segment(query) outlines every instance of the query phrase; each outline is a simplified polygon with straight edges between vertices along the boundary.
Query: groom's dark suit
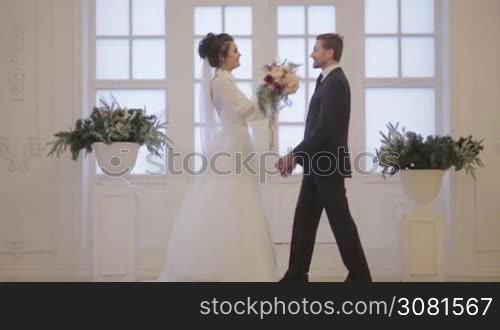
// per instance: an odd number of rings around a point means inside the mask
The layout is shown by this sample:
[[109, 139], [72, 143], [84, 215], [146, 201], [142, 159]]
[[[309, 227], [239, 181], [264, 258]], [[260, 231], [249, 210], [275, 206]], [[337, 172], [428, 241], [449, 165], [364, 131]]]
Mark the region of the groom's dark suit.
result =
[[321, 213], [325, 209], [344, 264], [349, 272], [347, 281], [371, 281], [371, 276], [358, 233], [356, 225], [353, 220], [349, 210], [344, 181], [346, 177], [352, 177], [348, 145], [348, 133], [350, 113], [350, 89], [348, 81], [342, 69], [337, 68], [332, 71], [321, 81], [322, 75], [318, 78], [315, 91], [311, 99], [306, 124], [304, 139], [292, 152], [302, 166], [304, 174], [295, 213], [290, 254], [289, 267], [282, 281], [292, 280], [307, 281], [316, 235]]

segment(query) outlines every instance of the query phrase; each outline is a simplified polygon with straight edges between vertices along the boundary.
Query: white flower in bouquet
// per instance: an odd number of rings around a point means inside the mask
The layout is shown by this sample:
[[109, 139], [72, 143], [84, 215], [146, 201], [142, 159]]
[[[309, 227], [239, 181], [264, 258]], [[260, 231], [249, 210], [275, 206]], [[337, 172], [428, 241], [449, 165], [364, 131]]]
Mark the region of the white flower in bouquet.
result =
[[281, 64], [274, 63], [264, 66], [265, 75], [263, 81], [257, 91], [257, 96], [261, 110], [265, 112], [267, 116], [271, 116], [285, 107], [291, 105], [288, 97], [296, 92], [299, 87], [299, 80], [296, 74], [296, 70], [300, 65], [285, 61]]
[[288, 96], [289, 95], [295, 94], [299, 87], [299, 81], [298, 77], [294, 74], [287, 73], [284, 77], [285, 92]]
[[277, 65], [272, 67], [271, 71], [269, 71], [269, 75], [270, 75], [276, 80], [280, 80], [286, 73], [285, 69], [282, 67]]

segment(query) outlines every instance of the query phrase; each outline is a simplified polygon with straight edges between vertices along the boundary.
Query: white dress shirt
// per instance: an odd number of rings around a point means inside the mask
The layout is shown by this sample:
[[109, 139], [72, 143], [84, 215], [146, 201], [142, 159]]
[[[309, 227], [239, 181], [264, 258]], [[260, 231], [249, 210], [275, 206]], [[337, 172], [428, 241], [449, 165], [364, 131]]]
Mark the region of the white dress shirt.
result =
[[322, 70], [322, 78], [321, 83], [327, 76], [327, 75], [337, 68], [341, 67], [339, 66], [341, 65], [337, 62], [327, 67]]

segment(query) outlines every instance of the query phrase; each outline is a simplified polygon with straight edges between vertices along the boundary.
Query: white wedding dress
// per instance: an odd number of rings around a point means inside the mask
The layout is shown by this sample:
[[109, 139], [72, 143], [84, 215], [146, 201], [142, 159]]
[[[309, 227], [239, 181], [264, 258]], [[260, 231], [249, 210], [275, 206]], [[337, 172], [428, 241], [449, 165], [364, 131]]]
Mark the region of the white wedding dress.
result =
[[220, 129], [208, 148], [209, 159], [215, 152], [226, 152], [224, 156], [217, 159], [217, 169], [223, 171], [232, 170], [233, 174], [221, 175], [209, 170], [198, 176], [193, 176], [183, 202], [175, 217], [168, 243], [164, 267], [157, 281], [178, 281], [189, 282], [196, 281], [225, 282], [238, 281], [247, 282], [256, 281], [260, 282], [267, 281], [273, 282], [277, 280], [275, 257], [268, 224], [260, 198], [258, 176], [243, 170], [242, 174], [234, 174], [236, 167], [236, 153], [241, 153], [241, 160], [254, 150], [247, 122], [265, 119], [260, 109], [239, 90], [231, 73], [218, 69], [211, 84], [212, 99], [220, 119]]

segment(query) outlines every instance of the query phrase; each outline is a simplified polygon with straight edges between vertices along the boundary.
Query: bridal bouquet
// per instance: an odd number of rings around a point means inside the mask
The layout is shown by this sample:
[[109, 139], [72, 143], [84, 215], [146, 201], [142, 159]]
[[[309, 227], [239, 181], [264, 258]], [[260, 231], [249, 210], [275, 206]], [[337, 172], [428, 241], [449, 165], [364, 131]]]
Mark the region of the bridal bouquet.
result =
[[290, 100], [288, 99], [289, 95], [295, 94], [299, 87], [299, 80], [296, 74], [296, 70], [300, 65], [285, 61], [279, 65], [275, 62], [264, 66], [265, 77], [257, 90], [257, 96], [261, 110], [265, 112], [267, 116], [269, 116], [278, 111], [291, 104]]
[[299, 80], [295, 71], [300, 65], [284, 60], [281, 64], [274, 62], [264, 66], [264, 71], [265, 75], [263, 81], [257, 89], [257, 97], [261, 111], [270, 119], [269, 123], [270, 139], [269, 150], [274, 147], [276, 121], [278, 112], [285, 107], [290, 106], [291, 102], [289, 99], [289, 95], [293, 95], [299, 89]]

